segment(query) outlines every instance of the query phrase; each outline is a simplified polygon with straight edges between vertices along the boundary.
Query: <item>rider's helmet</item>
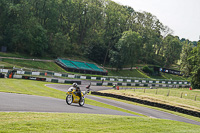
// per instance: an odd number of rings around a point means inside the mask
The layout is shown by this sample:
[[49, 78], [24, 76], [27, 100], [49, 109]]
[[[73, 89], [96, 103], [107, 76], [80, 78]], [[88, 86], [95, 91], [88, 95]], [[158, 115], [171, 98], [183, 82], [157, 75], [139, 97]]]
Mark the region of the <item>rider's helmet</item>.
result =
[[71, 84], [74, 86], [72, 87], [77, 87], [79, 85], [76, 83]]

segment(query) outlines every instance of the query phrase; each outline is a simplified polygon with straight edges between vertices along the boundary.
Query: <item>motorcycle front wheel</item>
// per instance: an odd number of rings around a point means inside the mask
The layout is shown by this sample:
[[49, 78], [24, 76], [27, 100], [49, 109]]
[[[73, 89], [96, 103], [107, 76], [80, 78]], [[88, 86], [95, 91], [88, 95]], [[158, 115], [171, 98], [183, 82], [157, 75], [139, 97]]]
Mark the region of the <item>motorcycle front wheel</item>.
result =
[[71, 95], [67, 95], [66, 98], [66, 102], [68, 105], [72, 105], [71, 104], [73, 100], [73, 96]]

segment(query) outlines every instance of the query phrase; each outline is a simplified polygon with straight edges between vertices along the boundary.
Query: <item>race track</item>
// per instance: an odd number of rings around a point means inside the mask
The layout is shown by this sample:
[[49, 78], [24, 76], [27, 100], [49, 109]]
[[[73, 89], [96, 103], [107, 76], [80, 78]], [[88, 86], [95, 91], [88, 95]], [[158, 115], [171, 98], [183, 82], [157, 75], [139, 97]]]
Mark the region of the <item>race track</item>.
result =
[[10, 93], [6, 93], [0, 92], [0, 111], [3, 112], [60, 112], [65, 113], [63, 112], [72, 113], [82, 113], [101, 114], [120, 115], [130, 116], [134, 116], [134, 115], [127, 113], [122, 112], [109, 109], [107, 109], [95, 106], [85, 104], [83, 107], [81, 107], [77, 104], [67, 105], [65, 101], [65, 100], [53, 98], [39, 96], [20, 94]]
[[[122, 108], [128, 110], [138, 113], [143, 114], [147, 116], [155, 118], [166, 119], [178, 121], [189, 123], [193, 124], [200, 125], [200, 122], [195, 121], [179, 116], [165, 112], [153, 109], [152, 109], [145, 107], [134, 105], [125, 103], [107, 99], [94, 96], [87, 95], [86, 98], [88, 98], [94, 100], [111, 105]], [[67, 85], [62, 85], [48, 84], [50, 85], [45, 85], [51, 88], [57, 89], [62, 91], [67, 92], [67, 89], [71, 86]], [[111, 87], [93, 86], [91, 86], [91, 90], [94, 91], [96, 91], [108, 89], [112, 89]], [[82, 91], [83, 90], [84, 92], [86, 85], [80, 85]]]
[[[22, 94], [8, 93], [0, 92], [0, 111], [3, 112], [47, 112], [78, 113], [82, 113], [99, 114], [120, 115], [131, 116], [135, 116], [135, 115], [127, 113], [109, 109], [94, 106], [86, 104], [82, 107], [81, 107], [77, 104], [67, 105], [65, 101], [65, 100], [53, 98], [38, 96], [28, 95]], [[175, 115], [161, 111], [156, 110], [144, 107], [134, 105], [107, 99], [89, 95], [85, 96], [87, 98], [118, 107], [129, 110], [135, 112], [143, 114], [147, 116], [155, 118], [166, 119], [184, 122], [193, 124], [200, 125], [200, 122], [198, 122], [191, 120]], [[63, 93], [67, 92], [67, 89], [71, 86], [67, 85], [49, 84], [50, 85], [46, 85], [46, 86], [63, 91]], [[96, 91], [106, 89], [111, 89], [111, 87], [103, 87], [93, 86], [92, 85], [91, 90]], [[81, 85], [81, 90], [85, 90], [86, 85]], [[86, 98], [86, 102], [87, 104], [87, 100]]]

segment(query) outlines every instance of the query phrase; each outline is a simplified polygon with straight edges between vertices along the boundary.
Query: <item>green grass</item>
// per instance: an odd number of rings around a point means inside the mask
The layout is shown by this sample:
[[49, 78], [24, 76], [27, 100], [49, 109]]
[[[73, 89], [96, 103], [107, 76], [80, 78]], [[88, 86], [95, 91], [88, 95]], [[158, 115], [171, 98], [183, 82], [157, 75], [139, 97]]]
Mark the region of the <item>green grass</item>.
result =
[[7, 65], [14, 67], [13, 66], [20, 68], [31, 68], [45, 70], [59, 72], [66, 72], [66, 71], [53, 62], [43, 62], [39, 61], [27, 60], [23, 60], [7, 59], [2, 59], [2, 62], [1, 60], [0, 64], [6, 63], [8, 64], [4, 67], [7, 67]]
[[166, 78], [161, 75], [162, 76], [155, 75], [157, 76], [150, 75], [149, 77], [153, 79], [159, 79], [166, 80]]
[[[65, 92], [50, 88], [45, 86], [45, 84], [49, 84], [46, 82], [34, 81], [30, 80], [14, 79], [1, 79], [0, 77], [0, 92], [18, 93], [23, 94], [36, 95], [40, 96], [51, 97], [61, 99], [65, 100], [64, 99], [66, 98], [66, 94]], [[105, 108], [107, 108], [124, 112], [129, 113], [140, 116], [145, 116], [141, 114], [140, 114], [127, 110], [123, 109], [113, 106], [99, 102], [89, 99], [86, 98], [86, 104], [97, 106]], [[68, 89], [67, 87], [66, 90]]]
[[137, 133], [152, 132], [161, 133], [165, 132], [171, 133], [169, 132], [178, 133], [192, 133], [190, 132], [196, 133], [200, 132], [200, 129], [198, 125], [196, 125], [175, 121], [161, 119], [147, 118], [132, 117], [124, 116], [102, 115], [88, 114], [83, 114], [49, 113], [26, 113], [4, 112], [0, 112], [0, 132], [6, 132], [4, 133], [11, 132], [50, 132], [54, 133], [54, 132], [58, 133], [63, 132], [89, 132], [87, 133], [94, 132], [123, 132], [130, 133], [134, 132]]
[[18, 58], [31, 59], [53, 59], [53, 58], [49, 56], [48, 58], [48, 56], [40, 57], [31, 56], [26, 54], [16, 53], [11, 53], [5, 52], [7, 53], [1, 52], [0, 51], [0, 56], [5, 57], [9, 57]]
[[188, 79], [182, 76], [174, 75], [173, 74], [161, 73], [161, 76], [165, 78], [166, 79], [179, 80], [186, 80]]
[[36, 95], [50, 97], [62, 99], [64, 99], [65, 95], [66, 94], [61, 91], [57, 90], [44, 86], [49, 83], [45, 82], [42, 82], [29, 80], [17, 79], [0, 79], [0, 91], [2, 92], [19, 93], [23, 94]]
[[113, 70], [108, 70], [108, 76], [117, 76], [130, 77], [145, 78], [149, 78], [147, 76], [141, 73], [136, 69], [132, 69], [134, 70], [117, 70], [119, 71]]
[[23, 58], [27, 58], [27, 56], [17, 53], [8, 53], [0, 52], [0, 56], [5, 57], [10, 57]]
[[[167, 104], [174, 106], [185, 108], [190, 110], [199, 111], [200, 113], [200, 91], [194, 91], [196, 90], [191, 91], [187, 89], [147, 89], [146, 89], [144, 94], [144, 89], [129, 89], [125, 90], [117, 90], [119, 91], [113, 90], [105, 90], [100, 92], [112, 93], [115, 94], [128, 96], [133, 97], [150, 101]], [[190, 95], [194, 95], [192, 96], [198, 95], [197, 101], [191, 100], [184, 97], [189, 97]], [[180, 98], [180, 95], [183, 91], [183, 98]], [[167, 95], [169, 91], [170, 90], [169, 96], [167, 96]], [[186, 93], [187, 95], [187, 96], [185, 95]]]

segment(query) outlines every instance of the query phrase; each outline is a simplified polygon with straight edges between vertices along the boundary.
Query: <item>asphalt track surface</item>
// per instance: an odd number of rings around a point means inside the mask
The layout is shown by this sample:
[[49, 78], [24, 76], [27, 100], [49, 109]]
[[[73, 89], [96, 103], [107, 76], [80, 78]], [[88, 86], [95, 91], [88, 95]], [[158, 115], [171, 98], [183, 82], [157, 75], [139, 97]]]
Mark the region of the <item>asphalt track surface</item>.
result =
[[10, 93], [6, 93], [0, 92], [0, 111], [3, 112], [52, 112], [63, 113], [67, 112], [68, 113], [81, 113], [100, 114], [119, 115], [132, 116], [136, 116], [131, 114], [113, 110], [99, 107], [85, 104], [83, 107], [81, 107], [77, 104], [67, 105], [65, 101], [65, 100], [53, 98], [39, 96], [20, 94]]
[[[200, 122], [199, 122], [192, 120], [179, 116], [165, 112], [140, 106], [129, 104], [122, 102], [112, 100], [99, 97], [88, 95], [85, 97], [87, 98], [104, 103], [111, 105], [128, 110], [138, 113], [143, 114], [150, 117], [164, 119], [172, 120], [177, 121], [184, 122], [192, 124], [200, 125]], [[67, 90], [70, 86], [69, 85], [65, 85], [49, 84], [50, 85], [45, 85], [51, 88], [57, 89], [62, 91], [67, 92]], [[111, 87], [93, 86], [91, 86], [91, 90], [94, 91], [96, 91], [108, 89], [112, 89]], [[81, 90], [85, 90], [86, 85], [80, 85]]]

